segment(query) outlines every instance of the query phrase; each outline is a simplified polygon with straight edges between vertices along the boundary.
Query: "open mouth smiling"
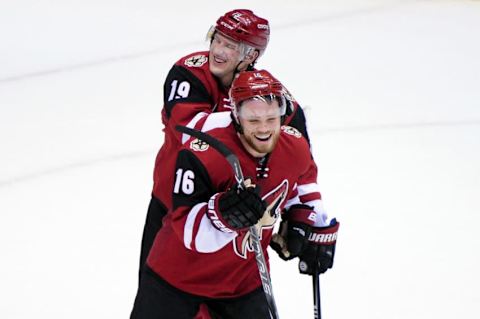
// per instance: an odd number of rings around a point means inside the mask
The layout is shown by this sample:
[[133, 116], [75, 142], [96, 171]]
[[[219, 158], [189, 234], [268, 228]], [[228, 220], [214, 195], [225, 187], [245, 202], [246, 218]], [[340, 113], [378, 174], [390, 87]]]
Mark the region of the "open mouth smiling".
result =
[[226, 61], [226, 59], [221, 58], [215, 55], [214, 56], [214, 61], [217, 63], [225, 63]]
[[268, 137], [264, 137], [256, 136], [255, 134], [255, 138], [260, 141], [263, 142], [265, 142], [269, 140], [271, 136], [271, 135], [266, 136]]

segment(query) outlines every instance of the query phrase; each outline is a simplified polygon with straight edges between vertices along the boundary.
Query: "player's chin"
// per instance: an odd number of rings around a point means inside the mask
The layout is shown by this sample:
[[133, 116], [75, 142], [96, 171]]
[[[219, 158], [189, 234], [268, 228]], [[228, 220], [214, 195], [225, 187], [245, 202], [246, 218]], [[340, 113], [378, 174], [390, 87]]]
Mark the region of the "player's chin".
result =
[[225, 62], [220, 63], [213, 60], [210, 60], [209, 66], [210, 70], [211, 73], [218, 77], [220, 77], [227, 73], [228, 71], [229, 64]]
[[259, 139], [255, 138], [254, 141], [254, 145], [256, 150], [261, 153], [270, 153], [273, 149], [275, 145], [275, 139], [274, 139], [271, 137], [267, 138], [269, 139]]

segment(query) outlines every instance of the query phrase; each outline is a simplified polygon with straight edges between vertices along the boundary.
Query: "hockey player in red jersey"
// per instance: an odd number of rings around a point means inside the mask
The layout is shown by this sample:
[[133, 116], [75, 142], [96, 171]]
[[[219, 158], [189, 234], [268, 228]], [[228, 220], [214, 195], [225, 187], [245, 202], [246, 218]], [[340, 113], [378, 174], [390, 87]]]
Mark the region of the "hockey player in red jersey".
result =
[[[175, 126], [180, 125], [207, 130], [211, 122], [215, 122], [217, 112], [227, 111], [231, 109], [231, 105], [228, 93], [231, 83], [236, 73], [248, 69], [253, 70], [256, 63], [267, 47], [270, 37], [270, 30], [268, 21], [245, 9], [237, 9], [228, 12], [218, 18], [215, 25], [209, 30], [210, 47], [208, 51], [195, 52], [181, 58], [173, 65], [166, 78], [164, 85], [164, 106], [162, 110], [162, 121], [164, 125], [164, 143], [157, 155], [153, 176], [154, 184], [143, 233], [140, 257], [140, 276], [157, 231], [162, 227], [162, 220], [171, 205], [171, 195], [170, 188], [174, 180], [173, 169], [178, 151], [185, 141], [181, 134], [175, 131]], [[297, 128], [308, 140], [304, 114], [302, 108], [294, 100], [286, 108], [285, 123]], [[197, 319], [208, 319], [206, 315]]]
[[[244, 9], [238, 9], [227, 12], [219, 18], [214, 26], [210, 29], [209, 36], [211, 42], [209, 51], [195, 52], [179, 59], [168, 73], [164, 86], [164, 106], [162, 110], [162, 121], [164, 125], [164, 143], [158, 153], [156, 159], [153, 177], [154, 183], [143, 234], [140, 261], [140, 271], [143, 266], [156, 234], [161, 227], [163, 218], [171, 204], [171, 193], [170, 188], [174, 180], [173, 169], [178, 151], [185, 140], [179, 132], [175, 131], [175, 125], [182, 125], [194, 128], [208, 129], [211, 124], [216, 122], [216, 112], [227, 111], [231, 110], [231, 104], [228, 93], [232, 80], [237, 72], [248, 69], [253, 69], [255, 64], [266, 48], [269, 41], [270, 33], [269, 24], [267, 20], [256, 15], [252, 11]], [[285, 123], [297, 128], [307, 138], [304, 113], [297, 103], [293, 101], [287, 106]]]
[[336, 232], [339, 224], [327, 217], [321, 205], [321, 197], [316, 185], [316, 166], [311, 156], [308, 142], [297, 129], [283, 124], [290, 98], [281, 83], [265, 70], [241, 72], [233, 82], [230, 94], [233, 110], [229, 112], [221, 112], [213, 119], [199, 119], [202, 128], [208, 120], [208, 133], [228, 147], [238, 157], [249, 186], [245, 188], [239, 188], [234, 174], [224, 156], [204, 142], [195, 138], [189, 138], [176, 158], [172, 188], [172, 206], [164, 220], [164, 225], [158, 233], [148, 257], [146, 269], [142, 277], [132, 313], [132, 318], [192, 319], [202, 303], [207, 305], [211, 312], [222, 319], [258, 318], [265, 319], [270, 317], [252, 246], [249, 227], [255, 226], [260, 236], [263, 252], [266, 256], [275, 223], [281, 216], [284, 230], [279, 243], [279, 253], [286, 258], [298, 257], [307, 266], [301, 271], [306, 273], [321, 265], [324, 272], [333, 265]]

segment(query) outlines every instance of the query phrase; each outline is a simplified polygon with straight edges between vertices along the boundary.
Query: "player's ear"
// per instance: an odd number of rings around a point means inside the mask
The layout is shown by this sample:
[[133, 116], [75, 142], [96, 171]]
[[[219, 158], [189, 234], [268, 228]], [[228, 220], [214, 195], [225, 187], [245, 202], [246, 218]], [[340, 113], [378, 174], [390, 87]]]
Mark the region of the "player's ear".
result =
[[253, 63], [258, 57], [259, 55], [259, 51], [257, 50], [252, 50], [246, 54], [245, 57], [245, 61], [249, 64]]

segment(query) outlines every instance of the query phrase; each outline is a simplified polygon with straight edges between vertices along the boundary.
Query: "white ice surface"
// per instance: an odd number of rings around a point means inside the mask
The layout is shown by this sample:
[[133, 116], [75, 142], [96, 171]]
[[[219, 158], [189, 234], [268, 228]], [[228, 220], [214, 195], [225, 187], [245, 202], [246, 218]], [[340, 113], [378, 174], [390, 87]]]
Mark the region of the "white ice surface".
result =
[[[328, 1], [324, 0], [270, 1], [181, 1], [168, 3], [150, 0], [53, 0], [0, 2], [0, 317], [7, 319], [32, 318], [128, 318], [135, 294], [140, 240], [152, 184], [151, 177], [155, 155], [162, 141], [160, 114], [164, 77], [174, 61], [186, 53], [207, 48], [203, 38], [208, 28], [220, 14], [237, 7], [247, 7], [270, 19], [272, 34], [270, 45], [258, 66], [265, 67], [283, 81], [307, 111], [314, 154], [319, 167], [319, 180], [328, 212], [342, 221], [334, 269], [321, 277], [323, 318], [413, 319], [480, 319], [480, 241], [478, 231], [480, 220], [480, 1]], [[286, 263], [271, 254], [273, 286], [281, 318], [313, 318], [311, 278], [298, 274], [296, 261]]]

